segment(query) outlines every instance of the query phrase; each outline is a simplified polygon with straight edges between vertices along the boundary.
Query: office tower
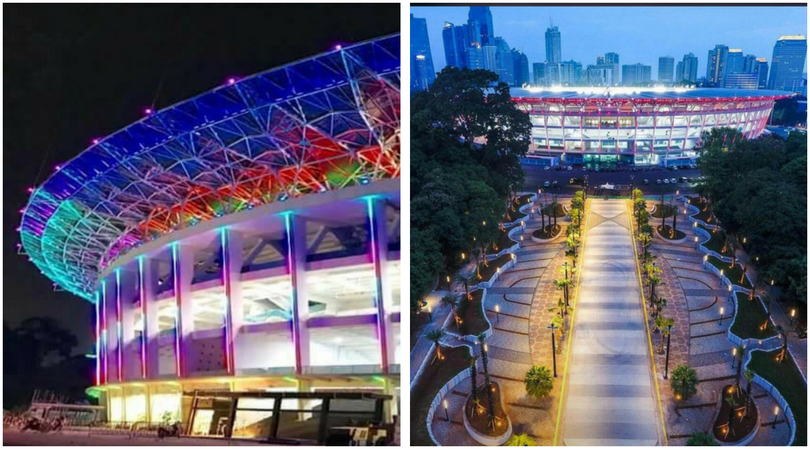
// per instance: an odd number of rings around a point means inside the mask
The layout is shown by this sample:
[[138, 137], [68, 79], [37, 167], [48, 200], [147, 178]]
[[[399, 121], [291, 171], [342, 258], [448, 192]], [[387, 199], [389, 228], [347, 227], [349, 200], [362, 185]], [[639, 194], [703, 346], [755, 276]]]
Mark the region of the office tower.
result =
[[546, 62], [553, 64], [559, 63], [562, 61], [561, 54], [561, 34], [558, 29], [558, 28], [552, 25], [546, 30], [545, 35]]
[[412, 91], [417, 91], [426, 89], [431, 85], [435, 78], [435, 73], [430, 48], [426, 19], [422, 18], [415, 18], [411, 13], [410, 18], [411, 39], [410, 40], [410, 49], [412, 61], [411, 82]]
[[684, 80], [683, 73], [684, 65], [683, 61], [679, 61], [676, 65], [675, 75], [674, 82], [677, 84], [682, 83]]
[[474, 46], [478, 45], [481, 46], [486, 45], [481, 43], [482, 40], [480, 23], [474, 20], [468, 20], [467, 24], [463, 27], [466, 33], [466, 40], [469, 46]]
[[581, 63], [574, 61], [565, 61], [557, 64], [558, 70], [558, 82], [563, 85], [574, 86], [579, 84], [581, 79], [582, 66]]
[[708, 54], [706, 79], [707, 83], [711, 84], [717, 87], [723, 87], [723, 75], [724, 77], [729, 48], [721, 44], [717, 44], [714, 49], [710, 50]]
[[596, 65], [589, 65], [586, 70], [585, 79], [585, 83], [589, 86], [603, 86], [605, 87], [613, 85], [613, 65], [605, 64], [598, 64]]
[[603, 56], [597, 56], [596, 61], [596, 65], [601, 65], [605, 64], [605, 57]]
[[479, 45], [468, 47], [466, 53], [467, 58], [466, 63], [466, 67], [472, 70], [479, 69], [493, 70], [494, 65], [487, 65], [487, 55], [485, 49], [493, 48], [490, 46], [482, 47]]
[[651, 66], [646, 65], [639, 63], [631, 65], [622, 65], [622, 84], [628, 86], [643, 84], [651, 83]]
[[607, 52], [605, 55], [605, 63], [613, 65], [613, 70], [612, 75], [613, 85], [615, 86], [619, 85], [620, 80], [620, 76], [619, 63], [620, 63], [618, 54], [614, 52]]
[[495, 37], [494, 41], [496, 49], [496, 72], [499, 76], [499, 81], [504, 82], [510, 85], [514, 85], [515, 80], [514, 75], [514, 64], [511, 50], [507, 42], [502, 37]]
[[465, 67], [464, 54], [465, 48], [459, 47], [456, 34], [456, 27], [451, 23], [445, 22], [442, 32], [442, 36], [445, 54], [446, 66], [461, 68]]
[[530, 84], [529, 62], [527, 56], [522, 52], [520, 50], [512, 49], [512, 56], [514, 67], [514, 86], [520, 87], [526, 84]]
[[468, 13], [468, 21], [474, 21], [480, 26], [480, 41], [473, 41], [475, 42], [479, 42], [482, 46], [494, 43], [494, 31], [492, 17], [489, 6], [471, 6]]
[[802, 76], [804, 68], [807, 51], [807, 41], [805, 36], [799, 35], [792, 36], [783, 36], [778, 39], [774, 47], [773, 55], [771, 61], [770, 73], [767, 86], [771, 89], [788, 91], [793, 92], [798, 91], [802, 86]]
[[756, 72], [758, 75], [758, 89], [765, 89], [767, 85], [768, 73], [768, 63], [766, 58], [757, 58], [757, 67]]
[[498, 72], [497, 65], [497, 47], [494, 45], [489, 45], [481, 47], [483, 66], [484, 69], [489, 70], [496, 73]]
[[725, 75], [729, 74], [744, 73], [744, 58], [743, 53], [741, 49], [729, 49], [726, 60]]
[[689, 53], [684, 55], [682, 62], [683, 64], [683, 69], [682, 78], [676, 81], [686, 80], [694, 84], [697, 80], [697, 75], [698, 59], [693, 53]]
[[756, 56], [752, 54], [744, 55], [743, 62], [743, 73], [755, 73], [757, 69], [757, 60]]
[[533, 86], [542, 86], [546, 84], [546, 63], [541, 62], [539, 63], [533, 63]]
[[659, 57], [658, 72], [658, 76], [657, 80], [660, 82], [672, 83], [673, 79], [674, 58], [670, 56]]

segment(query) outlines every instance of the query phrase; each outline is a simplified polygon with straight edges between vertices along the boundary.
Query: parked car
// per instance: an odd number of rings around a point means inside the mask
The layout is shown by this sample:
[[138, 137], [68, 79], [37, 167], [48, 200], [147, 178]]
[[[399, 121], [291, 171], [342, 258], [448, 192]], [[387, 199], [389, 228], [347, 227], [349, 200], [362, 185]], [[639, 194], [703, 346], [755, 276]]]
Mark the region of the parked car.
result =
[[543, 170], [546, 171], [550, 170], [551, 166], [545, 166]]
[[687, 177], [682, 176], [682, 177], [679, 178], [679, 182], [680, 182], [684, 183], [688, 181]]
[[644, 185], [648, 185], [649, 184], [649, 180], [648, 179], [644, 179], [643, 182]]
[[669, 179], [665, 179], [667, 178], [663, 179], [663, 183], [665, 184], [669, 184], [670, 183]]
[[671, 178], [670, 181], [671, 184], [676, 184], [677, 182], [676, 178]]
[[550, 181], [545, 181], [543, 185], [543, 186], [547, 188], [550, 187]]
[[552, 186], [553, 188], [557, 188], [558, 186], [558, 181], [556, 180], [552, 182]]
[[572, 171], [573, 170], [573, 166], [570, 166], [570, 164], [567, 168], [568, 171]]
[[581, 185], [583, 180], [577, 177], [573, 177], [569, 179], [569, 184], [574, 185]]
[[662, 181], [661, 179], [657, 179], [656, 183], [660, 185], [661, 183], [662, 185]]

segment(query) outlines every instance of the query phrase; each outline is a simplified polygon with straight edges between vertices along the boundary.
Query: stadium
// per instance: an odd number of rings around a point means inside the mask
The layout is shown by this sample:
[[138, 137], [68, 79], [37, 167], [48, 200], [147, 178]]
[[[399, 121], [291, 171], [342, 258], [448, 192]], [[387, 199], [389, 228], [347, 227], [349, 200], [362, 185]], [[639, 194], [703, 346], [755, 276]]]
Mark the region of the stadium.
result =
[[30, 198], [22, 213], [20, 250], [59, 288], [95, 304], [96, 384], [87, 390], [106, 407], [106, 422], [125, 425], [182, 422], [184, 434], [322, 444], [330, 429], [352, 423], [390, 423], [398, 413], [400, 358], [400, 36], [396, 35], [347, 46], [245, 78], [231, 78], [215, 89], [160, 110], [146, 109], [141, 120], [98, 140], [73, 159], [61, 165], [40, 185], [29, 189]]
[[511, 90], [512, 98], [530, 116], [532, 124], [532, 137], [528, 157], [523, 159], [524, 164], [548, 165], [569, 164], [581, 164], [588, 168], [625, 166], [680, 166], [694, 163], [696, 158], [694, 148], [699, 145], [702, 134], [716, 127], [730, 127], [738, 129], [748, 138], [758, 137], [763, 131], [773, 110], [775, 101], [793, 95], [787, 92], [759, 90], [661, 88], [531, 88]]

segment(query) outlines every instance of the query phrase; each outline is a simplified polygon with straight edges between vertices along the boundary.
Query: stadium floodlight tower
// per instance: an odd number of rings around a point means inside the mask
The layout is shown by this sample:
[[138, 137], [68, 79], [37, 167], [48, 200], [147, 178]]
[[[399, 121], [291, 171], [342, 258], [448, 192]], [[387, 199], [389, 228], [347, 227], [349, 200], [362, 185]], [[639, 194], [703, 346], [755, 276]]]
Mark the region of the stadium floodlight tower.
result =
[[95, 304], [96, 383], [90, 390], [99, 395], [109, 422], [147, 422], [182, 421], [186, 434], [322, 442], [328, 428], [349, 420], [388, 421], [397, 413], [400, 357], [399, 224], [400, 194], [400, 36], [394, 35], [352, 45], [337, 46], [328, 52], [244, 78], [229, 78], [222, 86], [161, 110], [149, 110], [141, 120], [101, 139], [57, 169], [44, 183], [31, 189], [20, 227], [23, 250], [35, 265], [58, 286]]

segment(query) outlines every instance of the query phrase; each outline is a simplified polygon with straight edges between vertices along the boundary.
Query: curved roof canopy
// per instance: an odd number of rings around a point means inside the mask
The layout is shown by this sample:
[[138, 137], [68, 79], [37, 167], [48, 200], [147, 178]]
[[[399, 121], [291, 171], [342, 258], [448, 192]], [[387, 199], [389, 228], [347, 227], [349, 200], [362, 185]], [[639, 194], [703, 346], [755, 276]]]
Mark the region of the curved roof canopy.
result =
[[510, 90], [513, 99], [535, 99], [564, 101], [569, 100], [573, 102], [582, 101], [631, 100], [670, 102], [713, 101], [722, 101], [731, 99], [750, 100], [773, 100], [793, 96], [790, 92], [770, 90], [733, 89], [711, 88], [654, 88], [632, 87], [560, 87], [544, 88], [538, 87], [525, 89], [515, 88]]
[[151, 240], [203, 221], [260, 205], [400, 175], [400, 36], [395, 35], [341, 48], [229, 83], [151, 114], [142, 119], [98, 141], [67, 163], [56, 168], [56, 172], [40, 186], [30, 189], [31, 195], [23, 214], [20, 230], [24, 250], [45, 275], [66, 290], [93, 302], [99, 273], [121, 254]]

